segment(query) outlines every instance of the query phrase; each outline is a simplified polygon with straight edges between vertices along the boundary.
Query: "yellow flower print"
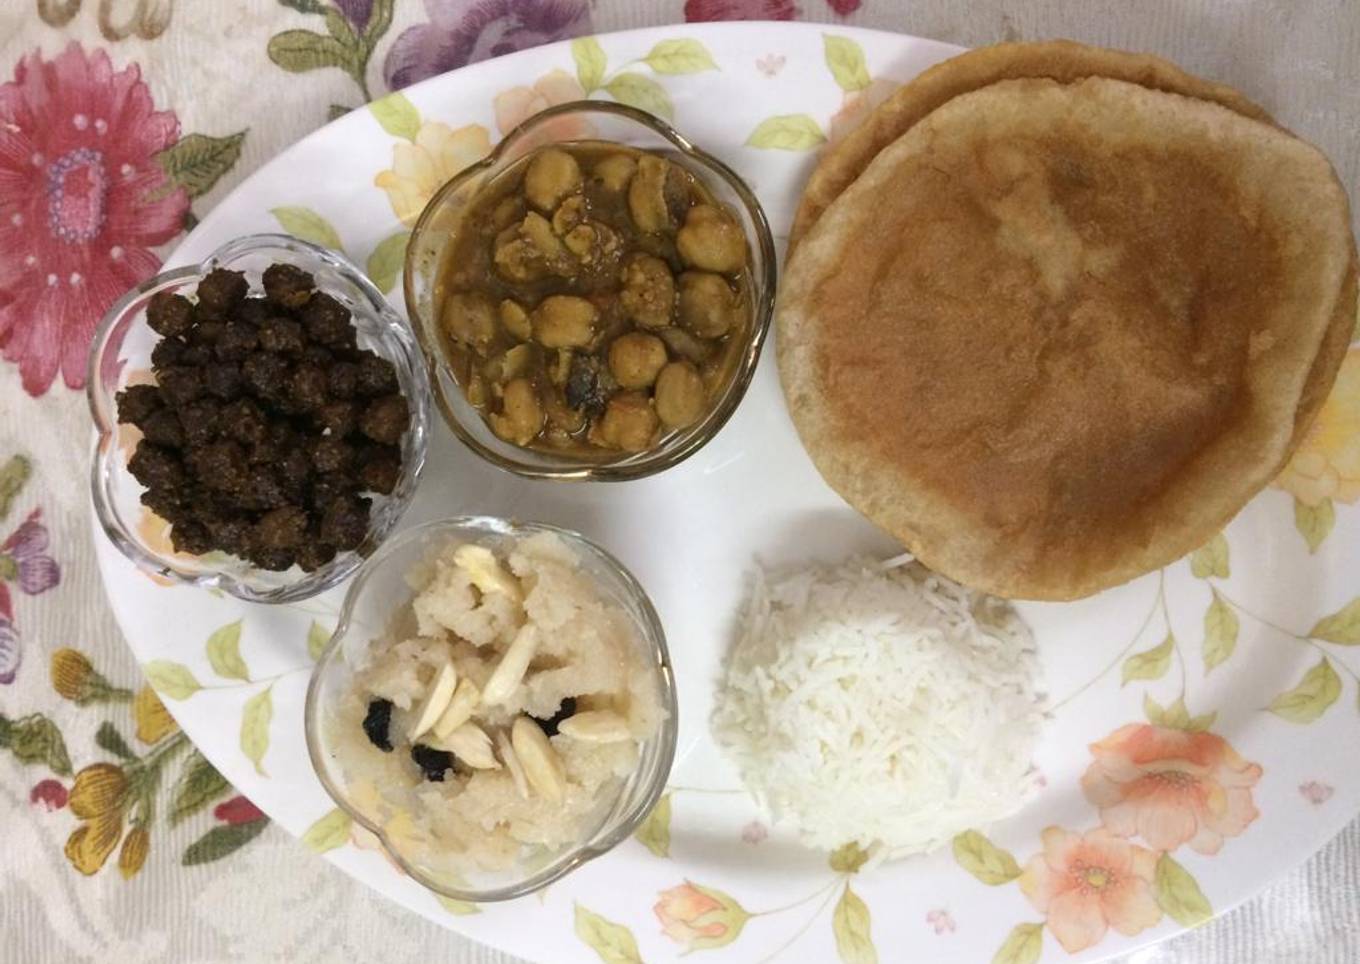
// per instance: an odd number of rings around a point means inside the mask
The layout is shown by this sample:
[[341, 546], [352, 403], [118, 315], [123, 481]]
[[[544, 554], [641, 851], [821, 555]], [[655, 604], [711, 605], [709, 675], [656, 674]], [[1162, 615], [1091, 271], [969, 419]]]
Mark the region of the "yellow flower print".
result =
[[1289, 464], [1278, 478], [1276, 484], [1307, 506], [1315, 506], [1327, 499], [1349, 504], [1360, 500], [1360, 345], [1351, 348], [1342, 363], [1334, 388]]
[[420, 126], [413, 143], [399, 142], [393, 146], [393, 168], [379, 172], [373, 183], [385, 191], [395, 214], [406, 225], [413, 226], [424, 206], [439, 188], [457, 174], [489, 153], [491, 146], [488, 130], [477, 123], [455, 129], [436, 121], [427, 121]]
[[98, 873], [121, 839], [129, 785], [126, 775], [120, 767], [106, 763], [97, 763], [78, 771], [69, 798], [70, 811], [83, 822], [71, 835], [65, 847], [65, 855], [76, 870], [88, 876]]
[[136, 724], [136, 738], [144, 744], [153, 744], [179, 729], [178, 724], [166, 709], [153, 689], [144, 685], [133, 700], [133, 713]]
[[150, 835], [146, 830], [140, 827], [134, 827], [128, 834], [124, 841], [119, 857], [118, 865], [120, 872], [125, 880], [129, 880], [139, 872], [143, 866], [149, 853]]

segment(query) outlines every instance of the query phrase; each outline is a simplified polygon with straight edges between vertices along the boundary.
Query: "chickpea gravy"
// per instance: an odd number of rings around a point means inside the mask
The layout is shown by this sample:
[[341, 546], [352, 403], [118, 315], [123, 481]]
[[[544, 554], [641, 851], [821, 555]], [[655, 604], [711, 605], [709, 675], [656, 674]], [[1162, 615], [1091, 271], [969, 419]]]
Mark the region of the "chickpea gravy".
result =
[[479, 189], [455, 228], [435, 291], [444, 348], [459, 386], [497, 436], [513, 444], [544, 451], [606, 457], [645, 451], [704, 417], [733, 377], [752, 315], [749, 251], [741, 224], [690, 171], [662, 156], [612, 143], [584, 141], [539, 148]]

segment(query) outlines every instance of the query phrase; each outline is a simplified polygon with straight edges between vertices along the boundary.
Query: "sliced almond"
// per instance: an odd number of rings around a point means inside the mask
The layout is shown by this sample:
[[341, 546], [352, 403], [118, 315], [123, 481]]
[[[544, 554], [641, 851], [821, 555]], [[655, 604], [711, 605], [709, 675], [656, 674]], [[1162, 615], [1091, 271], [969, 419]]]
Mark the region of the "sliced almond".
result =
[[471, 679], [464, 678], [459, 681], [456, 689], [448, 705], [433, 727], [435, 735], [441, 739], [445, 738], [451, 733], [469, 720], [480, 702], [481, 694], [477, 686]]
[[500, 565], [493, 553], [485, 547], [473, 544], [463, 544], [454, 553], [454, 564], [465, 571], [475, 587], [484, 594], [499, 593], [507, 596], [517, 603], [523, 603], [523, 591], [517, 579]]
[[458, 680], [457, 672], [452, 663], [447, 661], [440, 666], [433, 683], [422, 705], [415, 715], [415, 721], [408, 734], [410, 740], [414, 741], [431, 728], [445, 711], [453, 697]]
[[490, 739], [484, 731], [474, 723], [467, 722], [461, 725], [440, 741], [441, 747], [452, 752], [460, 761], [476, 769], [499, 769], [501, 764], [496, 760]]
[[566, 782], [564, 766], [539, 725], [529, 717], [521, 715], [514, 722], [511, 732], [512, 745], [530, 785], [537, 792], [552, 803], [560, 803], [565, 792]]
[[539, 637], [537, 627], [531, 623], [520, 628], [488, 680], [482, 692], [482, 701], [489, 706], [495, 706], [503, 702], [512, 694], [523, 678], [538, 647]]
[[574, 739], [591, 743], [610, 743], [631, 739], [631, 734], [626, 720], [617, 713], [607, 710], [591, 710], [577, 713], [561, 721], [558, 725], [559, 732]]
[[495, 740], [498, 753], [510, 774], [518, 792], [523, 799], [528, 800], [530, 796], [528, 783], [525, 771], [514, 750], [509, 736], [504, 730], [497, 732]]

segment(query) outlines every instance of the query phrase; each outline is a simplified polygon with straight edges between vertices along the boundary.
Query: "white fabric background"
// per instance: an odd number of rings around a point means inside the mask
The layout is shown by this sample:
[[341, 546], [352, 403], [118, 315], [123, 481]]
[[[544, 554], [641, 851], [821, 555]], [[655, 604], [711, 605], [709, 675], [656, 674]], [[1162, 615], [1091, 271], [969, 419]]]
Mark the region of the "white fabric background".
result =
[[[172, 855], [154, 853], [141, 875], [126, 882], [114, 870], [86, 880], [73, 872], [61, 852], [73, 822], [34, 810], [26, 796], [35, 776], [7, 755], [0, 759], [0, 960], [8, 962], [105, 961], [440, 961], [503, 964], [514, 959], [469, 942], [388, 904], [313, 856], [275, 828], [228, 860], [184, 869]], [[850, 18], [836, 18], [823, 0], [800, 0], [801, 16], [912, 33], [966, 45], [1057, 36], [1160, 53], [1197, 72], [1238, 86], [1331, 156], [1352, 193], [1360, 171], [1357, 84], [1360, 80], [1360, 5], [1354, 0], [1090, 0], [1081, 4], [1048, 0], [868, 0]], [[156, 42], [126, 41], [110, 48], [116, 63], [139, 60], [159, 106], [173, 106], [185, 130], [221, 134], [252, 127], [241, 162], [210, 194], [194, 203], [200, 215], [258, 165], [310, 129], [323, 114], [313, 106], [354, 101], [352, 84], [338, 70], [285, 79], [263, 57], [267, 37], [299, 17], [273, 1], [176, 0], [170, 31]], [[41, 503], [64, 572], [61, 587], [24, 607], [25, 667], [15, 686], [0, 692], [0, 709], [11, 716], [36, 708], [57, 714], [46, 674], [47, 657], [57, 646], [78, 645], [116, 682], [137, 680], [136, 667], [104, 605], [91, 547], [84, 489], [86, 418], [83, 396], [58, 387], [36, 403], [21, 392], [15, 367], [0, 363], [0, 450], [27, 452], [37, 471], [10, 519]], [[1129, 958], [1139, 964], [1339, 964], [1360, 961], [1360, 827], [1357, 821], [1316, 856], [1250, 902], [1197, 931]], [[19, 55], [36, 46], [52, 55], [72, 37], [100, 46], [92, 0], [63, 31], [47, 27], [36, 16], [36, 0], [0, 0], [0, 66], [5, 80]], [[683, 0], [596, 0], [593, 23], [599, 32], [683, 20]], [[97, 716], [73, 714], [60, 718], [77, 767], [89, 762]], [[406, 25], [426, 19], [419, 2], [400, 0], [388, 42]], [[369, 77], [377, 81], [381, 47]]]

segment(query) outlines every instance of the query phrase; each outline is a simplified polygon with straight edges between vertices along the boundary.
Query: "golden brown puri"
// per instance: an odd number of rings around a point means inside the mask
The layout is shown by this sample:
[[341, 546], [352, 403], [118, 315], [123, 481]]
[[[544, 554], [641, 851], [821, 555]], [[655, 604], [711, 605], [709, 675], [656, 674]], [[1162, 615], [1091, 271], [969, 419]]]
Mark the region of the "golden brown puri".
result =
[[1170, 562], [1206, 541], [1279, 470], [1292, 448], [1301, 406], [1331, 385], [1337, 328], [1353, 323], [1355, 253], [1345, 196], [1324, 156], [1287, 133], [1213, 104], [1100, 77], [1065, 85], [1046, 80], [1009, 80], [953, 99], [884, 150], [814, 226], [787, 266], [776, 314], [781, 381], [799, 434], [823, 477], [849, 502], [943, 574], [1002, 596], [1047, 599], [1079, 598]]
[[1248, 117], [1270, 122], [1269, 114], [1234, 89], [1190, 75], [1168, 61], [1152, 56], [1089, 46], [1065, 40], [1032, 43], [1004, 43], [973, 50], [933, 66], [895, 92], [843, 141], [825, 150], [805, 188], [793, 223], [789, 244], [791, 250], [831, 202], [860, 175], [877, 154], [932, 111], [956, 96], [1007, 79], [1047, 78], [1066, 83], [1092, 76], [1104, 76], [1158, 90], [1216, 102]]

